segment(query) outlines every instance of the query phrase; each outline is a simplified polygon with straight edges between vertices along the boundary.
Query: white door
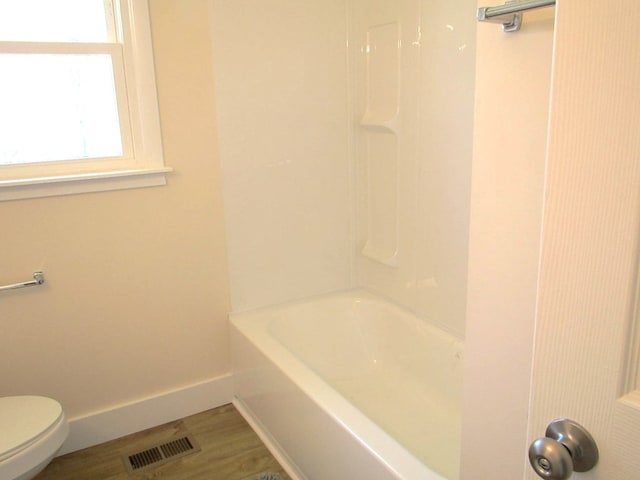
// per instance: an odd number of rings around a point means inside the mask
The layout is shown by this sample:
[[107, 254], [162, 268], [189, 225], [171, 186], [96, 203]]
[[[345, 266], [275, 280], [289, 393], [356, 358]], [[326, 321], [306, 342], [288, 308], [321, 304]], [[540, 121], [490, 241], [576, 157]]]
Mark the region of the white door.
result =
[[[573, 475], [575, 479], [640, 480], [640, 394], [636, 392], [638, 359], [634, 313], [639, 252], [640, 208], [640, 4], [637, 0], [603, 1], [589, 0], [557, 0], [550, 94], [539, 83], [551, 61], [545, 46], [550, 34], [544, 18], [525, 13], [525, 30], [510, 36], [479, 26], [477, 108], [471, 234], [462, 471], [463, 480], [537, 479], [526, 459], [528, 445], [543, 434], [549, 421], [566, 416], [584, 425], [593, 434], [600, 450], [600, 462], [592, 472]], [[537, 101], [543, 104], [550, 98], [548, 120], [528, 105]], [[492, 90], [488, 80], [507, 77], [505, 91]], [[483, 55], [489, 51], [504, 64], [485, 65]], [[535, 150], [542, 142], [548, 147], [543, 157]], [[549, 127], [542, 141], [540, 131], [543, 124]]]

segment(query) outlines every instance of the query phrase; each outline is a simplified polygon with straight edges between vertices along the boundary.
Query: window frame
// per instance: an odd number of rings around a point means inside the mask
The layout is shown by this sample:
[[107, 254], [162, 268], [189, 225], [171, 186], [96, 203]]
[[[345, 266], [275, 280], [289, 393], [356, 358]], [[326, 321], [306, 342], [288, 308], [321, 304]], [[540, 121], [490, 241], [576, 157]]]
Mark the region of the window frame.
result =
[[166, 185], [166, 174], [173, 170], [164, 165], [149, 13], [148, 0], [113, 0], [113, 7], [116, 37], [114, 43], [38, 42], [0, 42], [0, 53], [50, 53], [109, 54], [112, 59], [117, 95], [123, 146], [123, 157], [4, 165], [0, 165], [0, 201], [70, 194]]

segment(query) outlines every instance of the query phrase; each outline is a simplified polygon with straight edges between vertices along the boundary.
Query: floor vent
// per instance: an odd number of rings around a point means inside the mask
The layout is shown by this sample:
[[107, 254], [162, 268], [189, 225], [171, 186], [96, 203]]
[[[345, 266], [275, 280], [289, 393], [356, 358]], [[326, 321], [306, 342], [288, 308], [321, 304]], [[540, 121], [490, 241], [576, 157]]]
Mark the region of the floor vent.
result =
[[129, 473], [136, 473], [148, 468], [155, 467], [196, 452], [200, 451], [200, 448], [191, 436], [186, 436], [181, 438], [164, 443], [130, 455], [125, 455], [125, 464]]

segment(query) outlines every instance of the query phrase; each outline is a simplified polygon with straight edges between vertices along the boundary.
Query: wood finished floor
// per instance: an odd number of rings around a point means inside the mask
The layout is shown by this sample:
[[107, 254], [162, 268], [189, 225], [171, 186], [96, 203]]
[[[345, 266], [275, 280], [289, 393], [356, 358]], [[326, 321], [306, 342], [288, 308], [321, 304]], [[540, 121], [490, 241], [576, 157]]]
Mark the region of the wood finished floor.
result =
[[[141, 432], [56, 458], [35, 480], [128, 480], [133, 479], [202, 480], [255, 480], [264, 472], [278, 473], [283, 480], [291, 480], [247, 423], [232, 405], [227, 405]], [[123, 457], [127, 456], [187, 435], [192, 435], [202, 450], [151, 469], [146, 468], [136, 473], [128, 473]]]

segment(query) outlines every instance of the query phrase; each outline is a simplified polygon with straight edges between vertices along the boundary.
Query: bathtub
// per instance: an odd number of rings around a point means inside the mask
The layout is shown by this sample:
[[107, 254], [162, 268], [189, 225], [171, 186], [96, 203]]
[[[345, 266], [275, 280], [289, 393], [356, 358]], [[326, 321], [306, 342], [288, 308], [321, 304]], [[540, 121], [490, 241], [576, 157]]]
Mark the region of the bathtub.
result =
[[461, 419], [463, 345], [461, 341], [395, 305], [364, 290], [355, 290], [257, 310], [230, 316], [234, 393], [234, 403], [294, 479], [323, 480], [365, 479], [370, 480], [450, 480], [458, 478]]

